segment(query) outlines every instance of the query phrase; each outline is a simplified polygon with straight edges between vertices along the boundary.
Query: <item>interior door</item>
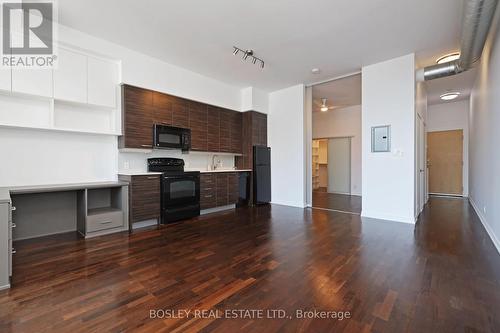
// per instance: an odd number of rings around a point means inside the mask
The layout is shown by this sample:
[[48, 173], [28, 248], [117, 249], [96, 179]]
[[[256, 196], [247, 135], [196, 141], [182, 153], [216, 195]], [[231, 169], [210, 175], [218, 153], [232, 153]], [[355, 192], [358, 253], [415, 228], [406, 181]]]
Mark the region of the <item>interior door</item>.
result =
[[416, 125], [417, 123], [417, 187], [417, 196], [418, 212], [422, 211], [425, 204], [426, 189], [425, 188], [426, 171], [425, 160], [425, 125], [423, 120], [417, 113]]
[[452, 130], [450, 131], [428, 132], [427, 136], [428, 148], [429, 186], [429, 193], [435, 194], [456, 195], [463, 195], [463, 130]]
[[351, 161], [351, 138], [334, 138], [328, 140], [328, 192], [333, 193], [350, 194], [350, 185], [351, 181], [350, 177]]

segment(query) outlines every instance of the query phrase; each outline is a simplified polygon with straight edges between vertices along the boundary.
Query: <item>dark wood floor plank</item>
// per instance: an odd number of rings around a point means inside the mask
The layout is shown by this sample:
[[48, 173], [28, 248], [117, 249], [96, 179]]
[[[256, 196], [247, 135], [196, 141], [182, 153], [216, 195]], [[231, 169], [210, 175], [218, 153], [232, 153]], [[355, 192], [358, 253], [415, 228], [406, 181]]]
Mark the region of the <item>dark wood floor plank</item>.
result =
[[[359, 216], [319, 210], [305, 210], [281, 206], [247, 208], [199, 217], [192, 220], [142, 232], [117, 234], [86, 240], [67, 234], [16, 243], [13, 288], [0, 292], [0, 332], [236, 332], [500, 332], [500, 258], [473, 210], [465, 200], [432, 198], [416, 226], [376, 220], [362, 220]], [[150, 310], [182, 310], [198, 310], [255, 309], [282, 309], [293, 318], [263, 319], [248, 318], [230, 319], [206, 318], [150, 318]], [[305, 318], [295, 319], [296, 310], [351, 311], [352, 318], [343, 320]]]

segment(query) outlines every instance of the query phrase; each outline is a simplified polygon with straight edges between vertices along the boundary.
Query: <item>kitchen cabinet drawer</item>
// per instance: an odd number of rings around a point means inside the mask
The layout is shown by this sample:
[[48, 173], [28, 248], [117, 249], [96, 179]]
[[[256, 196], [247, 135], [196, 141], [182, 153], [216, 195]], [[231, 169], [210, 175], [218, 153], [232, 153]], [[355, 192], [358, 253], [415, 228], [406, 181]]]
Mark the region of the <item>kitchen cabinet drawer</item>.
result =
[[210, 193], [205, 193], [200, 195], [200, 207], [202, 210], [212, 208], [217, 207], [216, 196], [215, 190]]
[[124, 219], [123, 218], [123, 211], [113, 211], [111, 212], [107, 212], [94, 215], [90, 215], [87, 217], [86, 232], [88, 233], [110, 229], [115, 228], [122, 227]]

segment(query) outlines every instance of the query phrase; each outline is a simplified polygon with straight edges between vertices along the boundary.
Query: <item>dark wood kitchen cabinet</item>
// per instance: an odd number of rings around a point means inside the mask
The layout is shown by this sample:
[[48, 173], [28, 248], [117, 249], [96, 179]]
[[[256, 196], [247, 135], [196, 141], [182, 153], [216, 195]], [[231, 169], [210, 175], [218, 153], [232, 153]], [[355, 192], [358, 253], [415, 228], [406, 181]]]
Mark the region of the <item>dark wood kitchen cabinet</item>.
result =
[[243, 156], [237, 157], [237, 167], [241, 169], [253, 169], [253, 146], [258, 145], [267, 146], [267, 116], [268, 115], [253, 111], [251, 111], [242, 113], [242, 128], [241, 132], [242, 144], [242, 152]]
[[208, 106], [207, 109], [207, 150], [213, 152], [220, 152], [220, 117], [219, 108], [212, 106]]
[[119, 148], [127, 148], [152, 149], [153, 143], [153, 137], [152, 133], [153, 127], [153, 92], [149, 90], [126, 85], [122, 86], [122, 96], [123, 100], [122, 104], [125, 111], [123, 114], [123, 129], [124, 133], [119, 139]]
[[168, 125], [172, 125], [173, 120], [172, 107], [172, 98], [168, 95], [157, 92], [153, 92], [153, 120], [154, 124]]
[[160, 175], [119, 175], [120, 180], [129, 182], [129, 222], [130, 224], [141, 221], [160, 218]]
[[231, 152], [231, 115], [233, 111], [226, 110], [221, 108], [219, 111], [220, 120], [219, 125], [220, 138], [219, 142], [220, 142], [219, 152]]
[[119, 139], [119, 148], [152, 149], [153, 145], [153, 130], [154, 124], [159, 124], [191, 129], [191, 149], [195, 151], [218, 152], [241, 154], [244, 140], [242, 136], [243, 122], [243, 117], [242, 113], [162, 93], [124, 84], [122, 88], [123, 94], [122, 112], [123, 122], [123, 134]]
[[191, 130], [191, 149], [197, 151], [208, 151], [207, 140], [207, 129], [208, 125], [207, 120], [207, 105], [200, 103], [191, 101], [189, 104], [189, 127]]
[[174, 97], [172, 101], [172, 125], [176, 127], [189, 128], [189, 116], [188, 101], [182, 98]]
[[200, 175], [200, 207], [202, 210], [217, 207], [216, 196], [216, 178], [214, 173], [204, 173]]
[[234, 172], [224, 172], [220, 173], [203, 173], [200, 177], [200, 205], [202, 210], [212, 208], [230, 205], [237, 203], [239, 194], [238, 181], [238, 173]]
[[243, 118], [241, 112], [231, 112], [230, 117], [230, 134], [231, 148], [231, 152], [236, 153], [242, 153], [242, 122]]

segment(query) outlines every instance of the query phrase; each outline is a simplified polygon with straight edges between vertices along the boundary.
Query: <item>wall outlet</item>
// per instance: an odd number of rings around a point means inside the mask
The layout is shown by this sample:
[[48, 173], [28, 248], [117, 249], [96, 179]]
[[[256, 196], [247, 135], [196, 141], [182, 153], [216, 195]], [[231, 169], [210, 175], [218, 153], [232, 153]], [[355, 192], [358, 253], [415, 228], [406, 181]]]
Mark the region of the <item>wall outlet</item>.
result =
[[130, 164], [127, 160], [127, 162], [124, 162], [124, 169], [126, 170], [130, 169]]

